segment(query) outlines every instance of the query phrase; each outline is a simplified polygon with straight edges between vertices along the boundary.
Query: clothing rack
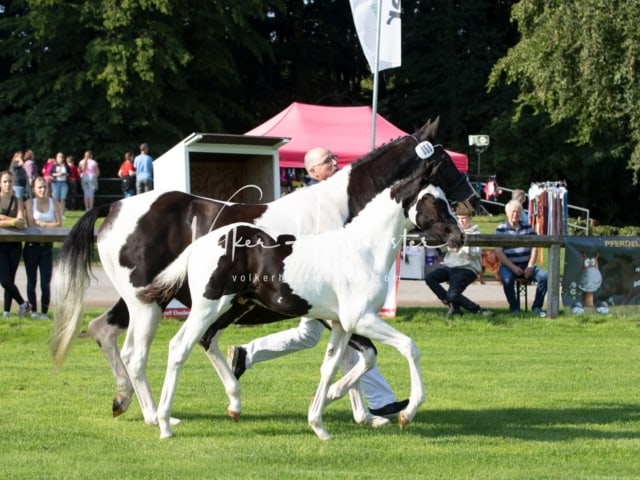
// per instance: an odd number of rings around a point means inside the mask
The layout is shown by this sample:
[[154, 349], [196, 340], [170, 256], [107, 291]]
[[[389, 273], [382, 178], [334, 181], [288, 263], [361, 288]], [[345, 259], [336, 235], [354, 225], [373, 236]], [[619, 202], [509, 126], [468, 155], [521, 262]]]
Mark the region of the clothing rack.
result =
[[565, 180], [560, 181], [555, 181], [533, 182], [528, 192], [529, 204], [528, 202], [529, 218], [530, 224], [539, 235], [562, 236], [567, 235], [568, 231], [568, 192]]

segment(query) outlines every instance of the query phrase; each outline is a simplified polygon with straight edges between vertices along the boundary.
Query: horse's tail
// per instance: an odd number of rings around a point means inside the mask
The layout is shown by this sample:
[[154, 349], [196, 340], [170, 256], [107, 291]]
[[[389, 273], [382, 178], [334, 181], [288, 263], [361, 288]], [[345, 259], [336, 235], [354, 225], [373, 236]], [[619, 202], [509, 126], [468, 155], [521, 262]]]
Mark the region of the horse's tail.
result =
[[139, 300], [144, 303], [153, 303], [166, 304], [173, 298], [180, 289], [184, 283], [188, 273], [188, 266], [189, 260], [194, 244], [192, 243], [183, 250], [180, 255], [163, 270], [146, 286], [137, 291], [136, 295]]
[[56, 271], [52, 283], [52, 299], [55, 306], [54, 313], [54, 328], [51, 349], [55, 366], [59, 367], [63, 364], [73, 339], [78, 335], [82, 321], [82, 314], [85, 292], [89, 285], [91, 269], [91, 260], [94, 249], [94, 234], [95, 224], [98, 218], [106, 217], [110, 209], [110, 205], [96, 207], [85, 213], [73, 227], [63, 243], [58, 256]]

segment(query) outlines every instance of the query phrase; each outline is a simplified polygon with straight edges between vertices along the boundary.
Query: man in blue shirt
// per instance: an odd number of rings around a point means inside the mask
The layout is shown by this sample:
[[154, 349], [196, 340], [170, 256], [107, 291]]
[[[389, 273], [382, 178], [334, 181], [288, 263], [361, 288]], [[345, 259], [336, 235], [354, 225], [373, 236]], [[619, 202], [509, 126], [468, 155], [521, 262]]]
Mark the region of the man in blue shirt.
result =
[[[548, 275], [546, 271], [536, 266], [537, 248], [518, 246], [516, 247], [497, 247], [494, 252], [501, 263], [499, 273], [511, 313], [519, 313], [520, 307], [515, 291], [515, 283], [517, 278], [524, 278], [536, 282], [536, 291], [532, 311], [542, 317], [547, 315], [542, 309], [547, 289]], [[506, 221], [496, 228], [496, 234], [517, 236], [522, 235], [537, 235], [529, 224], [522, 222], [522, 204], [516, 200], [511, 200], [505, 205]]]
[[136, 172], [136, 193], [139, 194], [149, 191], [153, 189], [153, 158], [148, 153], [148, 144], [143, 142], [140, 146], [140, 154], [135, 157], [134, 162], [134, 168]]

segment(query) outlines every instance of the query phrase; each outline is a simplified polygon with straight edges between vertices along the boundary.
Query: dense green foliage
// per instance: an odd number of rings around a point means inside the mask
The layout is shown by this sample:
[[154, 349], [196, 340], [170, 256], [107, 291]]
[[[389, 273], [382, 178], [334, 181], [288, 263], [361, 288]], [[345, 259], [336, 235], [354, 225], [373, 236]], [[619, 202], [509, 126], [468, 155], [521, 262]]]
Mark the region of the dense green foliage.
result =
[[[491, 80], [494, 84], [498, 76], [504, 73], [508, 81], [519, 84], [518, 105], [526, 105], [548, 113], [553, 123], [571, 122], [572, 141], [578, 144], [590, 144], [603, 135], [607, 137], [611, 149], [634, 147], [629, 164], [636, 178], [640, 172], [640, 114], [637, 109], [640, 98], [640, 80], [637, 75], [640, 59], [640, 35], [637, 28], [637, 21], [640, 16], [640, 2], [618, 0], [603, 2], [595, 0], [552, 1], [524, 0], [514, 6], [512, 13], [523, 38], [494, 67]], [[617, 134], [611, 137], [610, 130], [615, 126]], [[622, 145], [614, 143], [616, 138]]]
[[[355, 34], [348, 0], [129, 0], [1, 0], [6, 9], [0, 16], [0, 157], [8, 160], [15, 149], [34, 148], [39, 163], [58, 150], [76, 155], [91, 147], [107, 175], [114, 175], [123, 152], [146, 140], [156, 157], [193, 131], [243, 133], [272, 116], [293, 101], [332, 105], [366, 105], [372, 102], [372, 78]], [[480, 177], [496, 174], [499, 182], [512, 188], [527, 188], [531, 181], [568, 180], [571, 203], [588, 208], [603, 224], [640, 223], [640, 211], [624, 208], [626, 202], [637, 201], [639, 189], [632, 180], [640, 165], [636, 145], [640, 144], [637, 112], [637, 34], [634, 26], [639, 12], [637, 2], [510, 0], [403, 0], [403, 66], [381, 72], [378, 110], [406, 132], [441, 114], [441, 141], [451, 149], [469, 153], [471, 175], [478, 173], [477, 157], [466, 141], [469, 134], [488, 133], [492, 143], [481, 159]]]
[[[48, 350], [49, 322], [13, 319], [0, 320], [0, 374], [3, 384], [0, 396], [4, 416], [0, 426], [0, 461], [4, 478], [93, 479], [248, 479], [368, 479], [391, 478], [422, 479], [499, 479], [638, 478], [640, 471], [638, 459], [640, 420], [637, 407], [640, 353], [637, 320], [613, 315], [558, 319], [516, 318], [500, 314], [491, 322], [469, 316], [453, 322], [445, 322], [443, 309], [402, 309], [392, 324], [413, 338], [421, 351], [427, 400], [404, 433], [395, 423], [377, 430], [353, 424], [347, 399], [329, 405], [323, 419], [333, 438], [325, 443], [317, 439], [307, 425], [306, 410], [317, 383], [327, 335], [318, 347], [255, 366], [242, 376], [243, 414], [238, 424], [226, 418], [226, 396], [206, 356], [195, 350], [183, 368], [173, 413], [182, 420], [173, 439], [160, 441], [157, 427], [145, 425], [136, 402], [124, 416], [111, 418], [111, 399], [115, 388], [112, 375], [93, 339], [78, 338], [62, 371], [53, 370]], [[176, 321], [162, 321], [152, 350], [148, 376], [157, 396], [164, 372], [167, 343], [179, 326]], [[405, 398], [410, 389], [406, 361], [394, 350], [380, 345], [379, 365], [399, 396]], [[291, 323], [246, 328], [230, 327], [221, 338], [222, 348], [283, 328]]]

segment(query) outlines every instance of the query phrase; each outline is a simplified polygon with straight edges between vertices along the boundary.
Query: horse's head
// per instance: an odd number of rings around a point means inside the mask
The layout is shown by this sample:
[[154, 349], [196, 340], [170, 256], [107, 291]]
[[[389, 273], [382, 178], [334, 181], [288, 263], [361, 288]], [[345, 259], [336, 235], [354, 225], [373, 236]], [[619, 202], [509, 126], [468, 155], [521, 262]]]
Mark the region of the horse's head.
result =
[[480, 201], [478, 194], [469, 181], [467, 176], [458, 170], [447, 151], [440, 145], [433, 146], [434, 151], [427, 160], [435, 164], [435, 168], [430, 173], [430, 183], [441, 188], [444, 191], [446, 198], [455, 203], [465, 203], [470, 210], [475, 211]]
[[374, 150], [352, 164], [347, 188], [350, 219], [358, 214], [377, 194], [397, 181], [406, 178], [414, 176], [418, 172], [423, 170], [428, 163], [438, 165], [438, 175], [433, 177], [431, 183], [441, 188], [452, 202], [466, 201], [475, 209], [480, 199], [465, 175], [459, 172], [447, 152], [440, 146], [436, 147], [430, 157], [415, 148], [426, 143], [433, 144], [439, 125], [439, 117], [434, 121], [429, 120], [414, 134], [399, 138]]
[[429, 185], [420, 192], [412, 203], [408, 212], [408, 218], [415, 226], [426, 233], [435, 240], [448, 245], [451, 249], [456, 250], [460, 248], [464, 245], [466, 239], [465, 234], [458, 221], [451, 209], [444, 193], [439, 187], [433, 185]]
[[417, 156], [437, 165], [437, 169], [430, 180], [432, 184], [441, 188], [449, 200], [453, 202], [463, 202], [474, 211], [480, 202], [480, 198], [475, 190], [470, 183], [466, 175], [460, 172], [455, 165], [446, 150], [440, 145], [433, 146], [434, 141], [439, 125], [439, 116], [434, 122], [429, 121], [416, 132], [412, 136], [418, 144], [415, 148]]
[[463, 246], [465, 241], [465, 233], [456, 218], [442, 189], [429, 182], [438, 166], [434, 163], [426, 163], [422, 171], [411, 177], [398, 182], [391, 188], [391, 197], [401, 202], [407, 219], [415, 226], [437, 241], [447, 245], [455, 250]]
[[349, 221], [359, 213], [377, 194], [393, 185], [397, 181], [412, 176], [426, 165], [425, 159], [418, 156], [415, 151], [416, 139], [432, 141], [437, 131], [439, 120], [433, 122], [429, 121], [415, 134], [400, 137], [375, 149], [363, 157], [352, 163], [347, 188], [349, 212]]

